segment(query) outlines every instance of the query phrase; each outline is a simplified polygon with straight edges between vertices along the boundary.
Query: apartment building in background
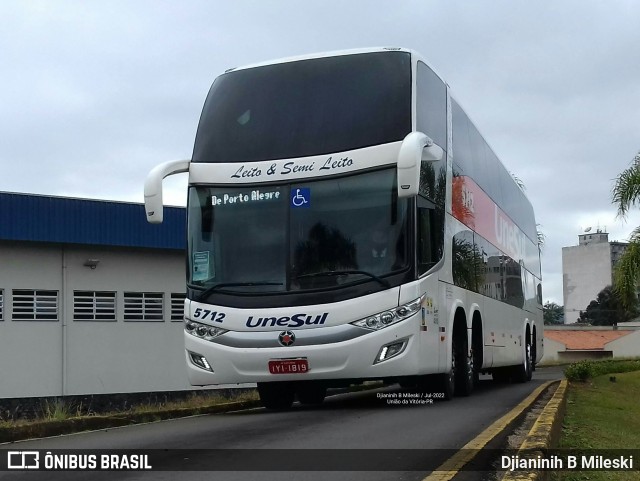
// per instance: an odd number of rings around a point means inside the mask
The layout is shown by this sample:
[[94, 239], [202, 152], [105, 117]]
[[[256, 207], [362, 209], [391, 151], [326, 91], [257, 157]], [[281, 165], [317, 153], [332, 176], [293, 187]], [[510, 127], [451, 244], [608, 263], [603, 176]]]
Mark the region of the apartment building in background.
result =
[[578, 236], [579, 241], [577, 246], [562, 247], [563, 296], [565, 319], [566, 324], [576, 323], [579, 319], [580, 311], [584, 311], [590, 303], [604, 287], [612, 284], [613, 269], [618, 260], [627, 248], [628, 244], [623, 242], [609, 242], [609, 234], [598, 227], [594, 233], [588, 229]]

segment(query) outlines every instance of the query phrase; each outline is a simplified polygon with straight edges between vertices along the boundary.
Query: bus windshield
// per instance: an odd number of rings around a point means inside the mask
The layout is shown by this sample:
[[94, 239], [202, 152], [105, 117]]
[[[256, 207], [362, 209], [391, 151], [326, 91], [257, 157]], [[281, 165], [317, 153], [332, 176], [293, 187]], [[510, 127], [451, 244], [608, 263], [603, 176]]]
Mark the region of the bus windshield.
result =
[[402, 140], [411, 130], [411, 54], [404, 52], [376, 52], [312, 59], [250, 68], [227, 73], [217, 78], [211, 88], [204, 106], [198, 129], [192, 158], [192, 162], [221, 163], [246, 162], [293, 158], [342, 152]]
[[373, 282], [389, 288], [386, 276], [409, 268], [408, 199], [397, 199], [396, 169], [386, 169], [337, 179], [321, 180], [299, 180], [285, 185], [205, 187], [195, 186], [190, 187], [188, 212], [189, 286], [201, 292], [223, 291], [227, 293], [275, 293], [336, 288], [357, 283]]

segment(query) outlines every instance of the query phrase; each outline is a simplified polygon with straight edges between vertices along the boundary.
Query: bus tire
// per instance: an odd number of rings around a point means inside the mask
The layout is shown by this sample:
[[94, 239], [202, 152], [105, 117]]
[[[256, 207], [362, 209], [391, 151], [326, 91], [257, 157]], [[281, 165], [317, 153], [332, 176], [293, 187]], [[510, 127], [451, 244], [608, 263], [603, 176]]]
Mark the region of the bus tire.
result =
[[317, 383], [305, 383], [297, 386], [296, 391], [298, 401], [304, 405], [319, 405], [323, 403], [326, 396], [327, 387]]
[[447, 373], [440, 374], [436, 376], [438, 386], [443, 399], [447, 400], [451, 400], [457, 392], [457, 383], [458, 373], [457, 350], [455, 339], [455, 337], [452, 342], [452, 361], [450, 369]]
[[282, 382], [269, 382], [267, 383], [258, 383], [257, 387], [261, 403], [266, 409], [280, 411], [290, 409], [293, 403], [295, 395], [295, 391], [293, 387], [290, 383]]
[[448, 373], [438, 375], [438, 384], [440, 391], [439, 396], [441, 392], [443, 400], [449, 400], [453, 399], [455, 391], [455, 373], [453, 370]]
[[461, 337], [454, 348], [455, 394], [462, 396], [468, 396], [472, 394], [474, 383], [474, 365], [473, 356], [469, 354], [467, 337], [462, 338]]
[[532, 378], [533, 365], [532, 356], [532, 350], [531, 346], [530, 341], [527, 341], [525, 345], [525, 349], [523, 361], [521, 365], [514, 367], [514, 373], [513, 377], [516, 382], [522, 383], [530, 381]]

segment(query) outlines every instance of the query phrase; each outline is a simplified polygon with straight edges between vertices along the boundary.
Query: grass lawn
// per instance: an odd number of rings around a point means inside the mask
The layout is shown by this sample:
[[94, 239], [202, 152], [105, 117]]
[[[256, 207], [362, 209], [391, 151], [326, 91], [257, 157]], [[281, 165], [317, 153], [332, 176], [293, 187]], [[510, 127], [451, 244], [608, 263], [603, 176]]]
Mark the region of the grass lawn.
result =
[[[571, 383], [568, 390], [567, 407], [559, 447], [563, 449], [573, 448], [584, 449], [640, 449], [640, 371], [626, 373], [610, 374], [596, 377], [584, 383], [577, 382]], [[640, 480], [640, 472], [604, 471], [592, 471], [572, 472], [554, 472], [553, 481], [559, 481]], [[634, 457], [634, 467], [640, 466], [640, 458]], [[615, 377], [615, 382], [610, 381], [610, 377]]]

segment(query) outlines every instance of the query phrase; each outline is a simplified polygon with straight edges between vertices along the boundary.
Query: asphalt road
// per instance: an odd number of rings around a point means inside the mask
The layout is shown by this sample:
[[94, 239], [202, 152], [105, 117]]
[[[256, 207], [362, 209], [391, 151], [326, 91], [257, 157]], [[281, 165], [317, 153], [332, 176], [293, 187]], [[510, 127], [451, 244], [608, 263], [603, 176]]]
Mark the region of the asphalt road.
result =
[[[523, 399], [541, 383], [563, 377], [561, 368], [537, 369], [530, 383], [499, 385], [484, 377], [471, 397], [431, 403], [426, 399], [417, 404], [393, 404], [389, 399], [401, 399], [402, 391], [396, 385], [379, 390], [330, 396], [320, 408], [296, 406], [289, 412], [269, 412], [262, 409], [196, 417], [2, 445], [1, 450], [88, 450], [103, 453], [107, 450], [152, 450], [154, 471], [67, 472], [39, 472], [11, 471], [0, 472], [0, 479], [41, 480], [93, 479], [162, 480], [280, 480], [284, 478], [300, 480], [422, 480], [429, 472], [428, 466], [437, 466]], [[371, 471], [360, 471], [365, 466]]]

